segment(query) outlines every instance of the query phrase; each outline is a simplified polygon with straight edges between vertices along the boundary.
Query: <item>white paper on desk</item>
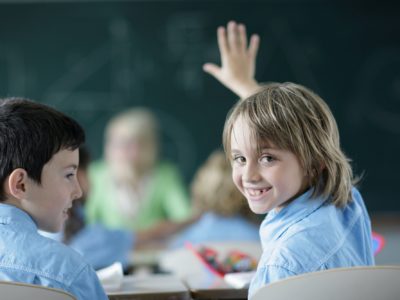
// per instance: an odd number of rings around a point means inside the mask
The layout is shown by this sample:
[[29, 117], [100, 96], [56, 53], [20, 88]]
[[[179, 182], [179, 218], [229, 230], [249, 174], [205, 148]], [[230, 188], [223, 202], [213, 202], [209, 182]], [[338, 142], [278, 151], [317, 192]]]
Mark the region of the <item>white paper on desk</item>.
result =
[[248, 272], [242, 272], [232, 273], [228, 273], [224, 275], [224, 279], [227, 283], [235, 288], [239, 289], [243, 288], [248, 287], [252, 279], [256, 272], [255, 271], [252, 271]]
[[105, 268], [101, 269], [96, 272], [99, 279], [103, 287], [106, 291], [113, 291], [117, 290], [121, 287], [123, 279], [123, 271], [122, 264], [119, 262], [115, 262], [115, 263]]

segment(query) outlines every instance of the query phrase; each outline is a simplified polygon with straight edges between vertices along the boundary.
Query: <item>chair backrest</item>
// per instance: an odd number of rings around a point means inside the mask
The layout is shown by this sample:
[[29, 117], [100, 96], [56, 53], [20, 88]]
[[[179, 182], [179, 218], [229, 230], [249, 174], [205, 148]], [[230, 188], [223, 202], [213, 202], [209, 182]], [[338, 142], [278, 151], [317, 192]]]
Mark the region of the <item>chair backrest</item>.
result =
[[368, 300], [375, 300], [379, 299], [386, 300], [396, 300], [400, 299], [400, 266], [372, 266], [370, 267], [361, 267], [341, 268], [309, 273], [295, 276], [263, 286], [253, 296], [250, 300], [281, 300], [285, 299], [308, 300], [314, 300], [318, 299], [331, 300], [335, 299], [344, 300], [351, 300], [355, 299]]
[[0, 298], [10, 300], [20, 300], [24, 299], [35, 300], [76, 300], [76, 298], [70, 294], [62, 290], [36, 285], [16, 282], [6, 281], [0, 281]]

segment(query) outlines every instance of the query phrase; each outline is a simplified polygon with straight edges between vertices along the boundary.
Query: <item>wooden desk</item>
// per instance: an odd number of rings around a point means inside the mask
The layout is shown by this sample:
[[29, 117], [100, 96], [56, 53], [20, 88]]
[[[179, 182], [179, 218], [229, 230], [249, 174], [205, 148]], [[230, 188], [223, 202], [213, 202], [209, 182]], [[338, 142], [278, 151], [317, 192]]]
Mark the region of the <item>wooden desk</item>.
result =
[[[226, 300], [242, 300], [247, 299], [248, 292], [247, 288], [241, 289], [236, 289], [227, 284], [222, 278], [216, 276], [209, 272], [195, 255], [189, 250], [184, 248], [170, 251], [164, 251], [161, 255], [158, 251], [148, 252], [137, 252], [132, 255], [132, 260], [138, 266], [153, 265], [157, 260], [162, 270], [173, 273], [175, 275], [141, 275], [125, 276], [124, 283], [119, 291], [108, 292], [110, 300], [116, 300], [140, 299], [147, 300], [157, 299], [180, 300], [196, 299], [207, 300], [223, 299]], [[261, 248], [259, 243], [249, 242], [230, 242], [218, 243], [206, 243], [207, 246], [217, 250], [223, 256], [232, 249], [239, 250], [250, 255], [255, 258], [258, 259], [261, 254]]]
[[145, 275], [141, 276], [125, 276], [121, 288], [115, 291], [108, 291], [107, 294], [110, 300], [183, 300], [190, 300], [190, 292], [178, 278], [172, 275]]
[[205, 278], [203, 275], [192, 275], [185, 278], [184, 282], [189, 290], [191, 295], [192, 299], [212, 300], [219, 299], [242, 300], [247, 299], [248, 293], [248, 288], [236, 289], [227, 284], [223, 279], [211, 274]]
[[143, 249], [139, 250], [133, 250], [130, 254], [128, 258], [129, 264], [133, 266], [134, 267], [139, 267], [148, 266], [152, 267], [158, 265], [159, 259], [159, 257], [162, 252], [162, 250], [158, 249]]
[[[227, 284], [222, 278], [216, 276], [206, 269], [204, 265], [200, 261], [190, 250], [183, 248], [164, 252], [160, 257], [160, 263], [161, 269], [171, 272], [179, 278], [181, 278], [190, 291], [192, 299], [238, 299], [247, 299], [248, 292], [248, 288], [240, 289], [236, 289]], [[261, 255], [261, 245], [257, 242], [215, 242], [211, 243], [205, 243], [204, 245], [217, 250], [222, 257], [231, 250], [238, 250], [248, 254], [258, 260]]]
[[[210, 272], [205, 267], [203, 263], [195, 256], [191, 250], [184, 248], [180, 248], [178, 249], [167, 250], [160, 254], [159, 255], [159, 265], [161, 269], [166, 272], [169, 272], [177, 276], [178, 278], [185, 279], [192, 276], [197, 277], [197, 275], [207, 278]], [[211, 242], [201, 244], [215, 250], [219, 253], [221, 260], [230, 250], [238, 250], [249, 255], [258, 261], [262, 253], [261, 245], [257, 242]]]

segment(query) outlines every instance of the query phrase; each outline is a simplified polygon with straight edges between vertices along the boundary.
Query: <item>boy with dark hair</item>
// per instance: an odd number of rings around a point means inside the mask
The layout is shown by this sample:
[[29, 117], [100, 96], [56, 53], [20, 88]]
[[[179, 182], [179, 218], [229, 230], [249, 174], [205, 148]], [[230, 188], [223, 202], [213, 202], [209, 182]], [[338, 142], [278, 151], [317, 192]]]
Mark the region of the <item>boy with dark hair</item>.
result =
[[38, 229], [50, 232], [60, 231], [74, 200], [80, 197], [82, 193], [76, 174], [79, 162], [78, 148], [83, 143], [85, 138], [83, 129], [74, 120], [47, 106], [29, 100], [18, 98], [9, 98], [0, 101], [0, 268], [0, 280], [17, 281], [62, 289], [72, 294], [78, 299], [108, 299], [92, 267], [76, 252], [58, 242], [49, 239], [38, 234]]

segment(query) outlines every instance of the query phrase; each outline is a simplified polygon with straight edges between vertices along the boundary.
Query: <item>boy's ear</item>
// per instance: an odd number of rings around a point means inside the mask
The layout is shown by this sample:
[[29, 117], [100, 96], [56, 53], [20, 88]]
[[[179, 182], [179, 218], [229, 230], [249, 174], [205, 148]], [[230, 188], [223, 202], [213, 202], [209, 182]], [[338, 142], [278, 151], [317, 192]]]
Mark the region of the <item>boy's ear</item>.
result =
[[27, 171], [21, 168], [17, 168], [9, 175], [6, 181], [6, 187], [7, 193], [8, 193], [13, 197], [21, 200], [25, 198], [28, 176]]

